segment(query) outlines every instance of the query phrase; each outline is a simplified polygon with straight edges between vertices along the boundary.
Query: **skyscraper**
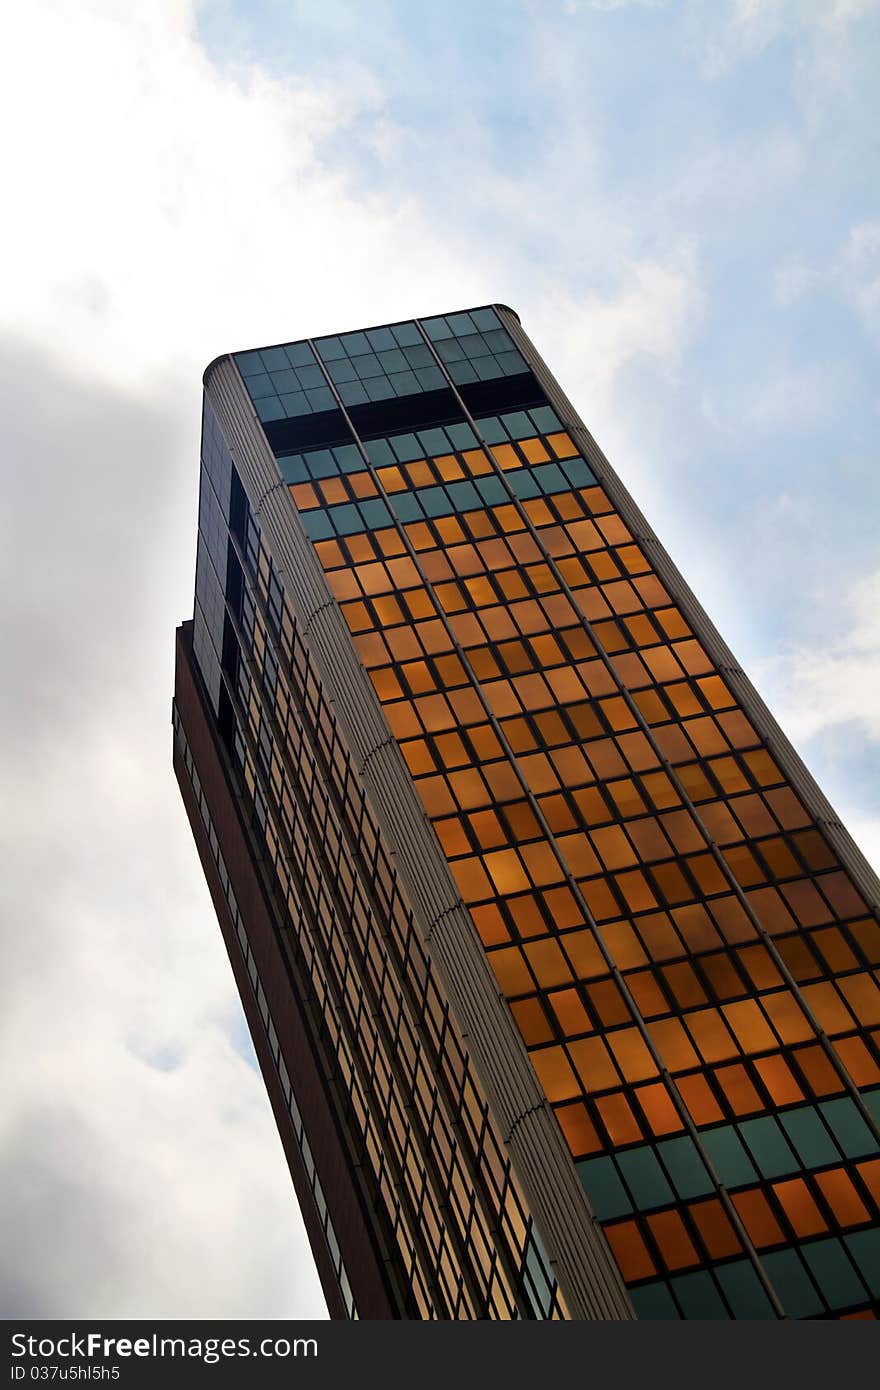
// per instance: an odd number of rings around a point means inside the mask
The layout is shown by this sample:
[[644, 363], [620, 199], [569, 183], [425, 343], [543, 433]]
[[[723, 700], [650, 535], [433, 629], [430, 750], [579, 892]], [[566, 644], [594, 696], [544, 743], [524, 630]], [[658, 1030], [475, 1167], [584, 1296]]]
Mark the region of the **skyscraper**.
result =
[[194, 621], [178, 629], [174, 761], [332, 1314], [374, 1318], [788, 1318], [874, 1316], [880, 1294], [880, 1024], [878, 882], [508, 308], [495, 306], [219, 357], [206, 371]]

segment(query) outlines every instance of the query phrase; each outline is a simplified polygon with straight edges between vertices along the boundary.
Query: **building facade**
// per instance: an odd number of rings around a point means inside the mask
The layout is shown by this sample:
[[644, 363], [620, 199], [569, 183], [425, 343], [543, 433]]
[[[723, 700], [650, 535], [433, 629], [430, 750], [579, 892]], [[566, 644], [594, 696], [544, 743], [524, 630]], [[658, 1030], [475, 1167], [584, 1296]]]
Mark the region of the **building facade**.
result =
[[878, 882], [508, 308], [500, 305], [219, 357], [206, 371], [194, 620], [178, 630], [174, 762], [332, 1315], [377, 1318], [873, 1318], [880, 1300], [880, 922]]

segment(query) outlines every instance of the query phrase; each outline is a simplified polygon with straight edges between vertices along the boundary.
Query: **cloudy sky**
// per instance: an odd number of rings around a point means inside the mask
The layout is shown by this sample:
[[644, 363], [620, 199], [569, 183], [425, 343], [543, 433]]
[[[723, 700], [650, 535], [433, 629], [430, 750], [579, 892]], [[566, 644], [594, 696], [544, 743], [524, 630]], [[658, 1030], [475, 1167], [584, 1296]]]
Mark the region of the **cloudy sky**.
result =
[[2, 545], [3, 919], [0, 1312], [30, 1317], [313, 1317], [325, 1310], [170, 766], [173, 627], [192, 610], [201, 370], [218, 352], [497, 300], [511, 304], [866, 852], [880, 862], [880, 585], [876, 351], [880, 340], [880, 225], [875, 84], [880, 57], [880, 0], [150, 0], [30, 0], [4, 17], [0, 61], [6, 204], [0, 261], [0, 346], [4, 487]]

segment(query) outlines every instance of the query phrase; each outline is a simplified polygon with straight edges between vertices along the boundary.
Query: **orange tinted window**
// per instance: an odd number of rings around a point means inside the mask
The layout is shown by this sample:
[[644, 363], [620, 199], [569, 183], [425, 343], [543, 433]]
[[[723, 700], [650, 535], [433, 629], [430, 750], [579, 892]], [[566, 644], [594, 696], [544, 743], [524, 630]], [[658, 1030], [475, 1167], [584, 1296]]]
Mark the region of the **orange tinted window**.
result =
[[694, 1204], [691, 1208], [691, 1213], [698, 1228], [702, 1239], [711, 1258], [722, 1259], [737, 1253], [741, 1248], [741, 1243], [720, 1201], [711, 1198], [711, 1200]]
[[545, 1094], [551, 1102], [573, 1098], [580, 1092], [577, 1081], [565, 1053], [561, 1047], [556, 1046], [533, 1051], [530, 1056]]
[[684, 1225], [681, 1215], [676, 1211], [667, 1211], [647, 1217], [649, 1226], [660, 1250], [664, 1262], [669, 1270], [677, 1270], [698, 1262], [697, 1253]]
[[524, 951], [540, 987], [545, 990], [571, 981], [571, 972], [556, 941], [549, 938], [529, 942], [525, 944]]
[[816, 1175], [816, 1182], [839, 1223], [843, 1226], [853, 1225], [868, 1220], [869, 1213], [862, 1199], [857, 1192], [848, 1174], [842, 1169], [838, 1169]]
[[572, 1042], [568, 1045], [572, 1059], [586, 1091], [598, 1091], [618, 1085], [618, 1077], [607, 1048], [601, 1038], [595, 1037]]
[[656, 1075], [658, 1070], [649, 1050], [639, 1031], [634, 1027], [611, 1031], [608, 1036], [608, 1040], [622, 1074], [630, 1082], [643, 1080]]
[[656, 1268], [635, 1222], [627, 1221], [617, 1225], [604, 1227], [604, 1231], [624, 1280], [633, 1281], [648, 1277], [656, 1273]]
[[641, 1129], [625, 1096], [620, 1091], [598, 1099], [596, 1105], [611, 1142], [615, 1145], [627, 1144], [637, 1142], [643, 1137]]
[[638, 1088], [636, 1095], [653, 1134], [659, 1136], [673, 1133], [684, 1129], [683, 1122], [676, 1109], [668, 1089], [664, 1082], [656, 1082]]
[[574, 1036], [594, 1030], [592, 1023], [576, 990], [571, 988], [549, 994], [549, 1001], [565, 1036]]
[[758, 1248], [780, 1243], [783, 1239], [783, 1234], [780, 1226], [763, 1191], [757, 1188], [747, 1191], [736, 1193], [732, 1199], [750, 1238]]
[[816, 1234], [827, 1229], [826, 1224], [805, 1182], [800, 1178], [774, 1184], [773, 1188], [797, 1236], [804, 1237]]
[[553, 1033], [539, 1000], [534, 997], [512, 1003], [511, 1010], [523, 1039], [527, 1046], [532, 1046], [553, 1040]]
[[563, 1105], [555, 1110], [556, 1117], [561, 1126], [571, 1152], [576, 1157], [598, 1151], [602, 1145], [590, 1120], [585, 1107], [582, 1103]]

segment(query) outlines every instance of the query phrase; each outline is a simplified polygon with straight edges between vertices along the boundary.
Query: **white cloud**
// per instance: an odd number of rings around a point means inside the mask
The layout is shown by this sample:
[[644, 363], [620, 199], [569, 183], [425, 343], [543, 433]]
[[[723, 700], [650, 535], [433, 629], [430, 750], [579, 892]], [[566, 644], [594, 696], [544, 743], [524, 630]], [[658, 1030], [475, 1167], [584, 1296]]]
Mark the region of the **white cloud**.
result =
[[831, 24], [847, 24], [861, 19], [871, 15], [880, 14], [880, 0], [833, 0], [828, 18]]
[[772, 124], [768, 121], [759, 132], [733, 133], [722, 143], [707, 142], [698, 154], [679, 171], [674, 190], [675, 197], [682, 201], [694, 223], [699, 226], [709, 210], [726, 217], [741, 218], [743, 209], [761, 207], [768, 195], [768, 190], [796, 189], [808, 167], [809, 153], [803, 142], [783, 125]]
[[782, 433], [789, 435], [811, 431], [833, 423], [856, 396], [856, 378], [847, 364], [833, 358], [816, 363], [788, 364], [777, 367], [769, 365], [764, 379], [752, 384], [742, 415], [734, 423], [734, 428], [743, 425], [765, 434]]
[[822, 610], [829, 614], [824, 625], [829, 634], [823, 643], [788, 647], [771, 661], [760, 663], [759, 674], [762, 686], [769, 692], [769, 704], [796, 744], [844, 725], [853, 725], [853, 736], [866, 744], [880, 742], [880, 702], [876, 693], [880, 690], [880, 571], [862, 578], [835, 604], [828, 595]]
[[[5, 253], [0, 266], [0, 323], [52, 347], [69, 364], [129, 384], [174, 362], [203, 365], [219, 351], [304, 331], [345, 326], [355, 299], [358, 314], [380, 319], [424, 305], [426, 283], [440, 304], [479, 300], [480, 272], [472, 254], [465, 261], [446, 237], [444, 245], [411, 203], [357, 195], [321, 156], [326, 141], [381, 112], [382, 93], [370, 77], [350, 71], [344, 87], [281, 83], [258, 69], [222, 72], [209, 62], [194, 33], [194, 6], [183, 1], [125, 8], [106, 0], [72, 6], [36, 0], [10, 17], [0, 60], [0, 119], [14, 137], [6, 142], [5, 184], [17, 194], [4, 228]], [[378, 138], [389, 138], [380, 121]]]
[[669, 0], [563, 0], [563, 12], [567, 14], [573, 14], [583, 10], [604, 11], [608, 12], [626, 9], [654, 9], [663, 8]]
[[759, 55], [779, 38], [804, 40], [811, 49], [809, 68], [836, 82], [843, 80], [844, 70], [836, 54], [829, 56], [828, 45], [849, 39], [858, 21], [880, 12], [880, 0], [732, 0], [718, 25], [713, 10], [713, 22], [702, 36], [702, 58], [705, 75], [712, 78], [722, 75], [738, 62]]
[[752, 37], [753, 41], [760, 44], [784, 30], [804, 29], [814, 25], [825, 28], [842, 28], [873, 14], [880, 14], [880, 0], [732, 0], [730, 19], [731, 24]]
[[848, 239], [839, 256], [835, 270], [846, 296], [870, 334], [880, 343], [880, 221], [868, 221], [854, 225], [850, 230]]
[[[4, 679], [0, 692], [5, 791], [0, 806], [0, 918], [5, 926], [0, 1001], [2, 1231], [0, 1235], [0, 1304], [9, 1317], [321, 1317], [325, 1309], [261, 1078], [236, 1049], [238, 1008], [227, 960], [171, 770], [172, 627], [191, 608], [195, 467], [181, 468], [194, 443], [178, 405], [87, 384], [55, 369], [50, 359], [4, 342], [0, 354], [0, 405], [7, 470], [0, 563], [0, 624], [4, 632]], [[37, 379], [47, 408], [34, 412], [27, 387]]]
[[715, 78], [724, 74], [736, 63], [761, 51], [781, 32], [787, 0], [733, 0], [720, 26], [712, 25], [703, 38], [702, 55], [703, 69], [706, 77]]
[[855, 808], [838, 807], [838, 813], [842, 816], [842, 821], [869, 863], [880, 872], [880, 818], [867, 816]]
[[607, 408], [615, 380], [626, 367], [643, 356], [652, 359], [661, 371], [673, 371], [696, 329], [704, 304], [697, 257], [693, 246], [685, 246], [677, 257], [666, 262], [644, 259], [627, 261], [618, 269], [616, 292], [610, 294], [588, 293], [575, 298], [556, 289], [545, 297], [534, 333], [538, 342], [552, 341], [560, 372], [589, 416]]
[[822, 283], [822, 277], [819, 271], [806, 263], [802, 256], [798, 256], [778, 266], [773, 275], [773, 294], [775, 302], [781, 307], [787, 308], [805, 298]]
[[789, 307], [814, 293], [823, 292], [836, 294], [853, 310], [869, 336], [880, 342], [880, 222], [868, 220], [852, 224], [843, 243], [824, 261], [809, 261], [801, 254], [779, 264], [773, 275], [774, 300], [782, 307]]

